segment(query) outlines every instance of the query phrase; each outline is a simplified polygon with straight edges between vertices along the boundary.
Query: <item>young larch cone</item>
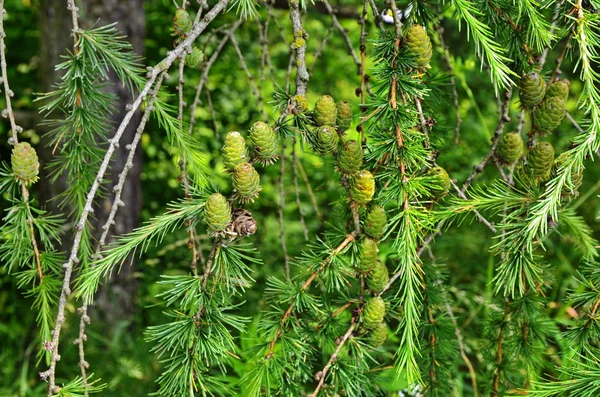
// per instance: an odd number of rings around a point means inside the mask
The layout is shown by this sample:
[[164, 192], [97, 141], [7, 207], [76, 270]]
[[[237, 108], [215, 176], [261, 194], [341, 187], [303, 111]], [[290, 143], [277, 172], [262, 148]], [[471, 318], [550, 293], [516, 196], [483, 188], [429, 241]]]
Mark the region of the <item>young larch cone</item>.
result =
[[193, 23], [192, 19], [188, 12], [185, 9], [179, 8], [175, 14], [173, 27], [174, 31], [174, 35], [179, 36], [184, 36], [191, 30]]
[[235, 190], [235, 198], [239, 200], [242, 203], [253, 202], [258, 197], [259, 193], [262, 189], [260, 185], [260, 176], [251, 164], [245, 162], [236, 166], [233, 172], [233, 186]]
[[385, 287], [389, 281], [389, 273], [387, 268], [385, 264], [380, 261], [376, 261], [374, 266], [369, 273], [366, 280], [367, 285], [369, 289], [375, 293], [381, 293]]
[[221, 193], [214, 193], [206, 200], [204, 215], [210, 231], [216, 233], [224, 231], [230, 223], [232, 218], [231, 207], [226, 198]]
[[334, 128], [330, 126], [320, 126], [315, 129], [314, 134], [314, 149], [319, 153], [323, 155], [329, 154], [336, 150], [339, 142], [339, 136]]
[[339, 132], [344, 132], [349, 129], [352, 123], [353, 118], [353, 114], [351, 106], [347, 101], [341, 101], [336, 104], [337, 113], [336, 120], [336, 127]]
[[385, 315], [385, 303], [381, 297], [372, 297], [367, 300], [363, 308], [362, 315], [362, 323], [364, 327], [370, 330], [374, 329], [379, 324], [383, 322]]
[[377, 239], [381, 239], [384, 234], [387, 221], [387, 216], [385, 210], [382, 206], [378, 205], [372, 205], [369, 209], [366, 216], [364, 223], [363, 231], [370, 237]]
[[521, 105], [525, 108], [532, 109], [538, 105], [544, 99], [546, 88], [546, 81], [536, 72], [522, 75], [519, 85], [519, 93]]
[[388, 327], [385, 322], [380, 322], [374, 326], [372, 330], [368, 333], [367, 337], [367, 341], [371, 347], [378, 347], [382, 345], [387, 339], [388, 333]]
[[273, 129], [268, 124], [261, 121], [254, 123], [250, 130], [249, 139], [250, 143], [256, 154], [256, 158], [262, 165], [269, 165], [276, 161], [278, 157], [277, 154], [278, 148], [277, 136]]
[[14, 175], [17, 180], [26, 185], [30, 185], [38, 180], [39, 168], [39, 162], [37, 154], [34, 148], [28, 142], [20, 142], [13, 147], [11, 157], [11, 164]]
[[322, 95], [316, 102], [314, 110], [314, 115], [317, 125], [322, 126], [326, 125], [331, 126], [335, 125], [337, 116], [337, 110], [336, 105], [334, 100], [331, 96], [327, 95]]
[[552, 96], [550, 97], [546, 97], [539, 107], [534, 112], [533, 122], [536, 130], [543, 133], [550, 133], [560, 125], [566, 114], [566, 109], [565, 100], [559, 96]]
[[337, 164], [339, 172], [345, 175], [352, 175], [357, 173], [361, 168], [363, 164], [363, 153], [362, 146], [357, 141], [353, 140], [348, 140], [342, 144], [341, 148], [338, 155]]
[[523, 155], [524, 151], [524, 143], [521, 135], [515, 132], [512, 132], [503, 134], [499, 141], [496, 149], [496, 153], [505, 164], [511, 164], [518, 160]]
[[433, 51], [432, 48], [432, 44], [425, 28], [420, 25], [413, 25], [407, 29], [405, 36], [408, 52], [413, 55], [419, 68], [428, 68], [431, 60]]
[[569, 80], [565, 79], [559, 79], [549, 85], [546, 91], [546, 98], [550, 97], [554, 97], [556, 96], [562, 98], [565, 102], [568, 98], [570, 89], [570, 84]]
[[427, 172], [427, 176], [431, 177], [432, 185], [431, 183], [430, 191], [431, 195], [435, 198], [440, 198], [446, 195], [450, 189], [451, 185], [451, 180], [447, 172], [441, 167], [437, 166], [432, 168]]
[[226, 135], [225, 142], [222, 149], [222, 156], [225, 167], [232, 171], [237, 165], [248, 161], [246, 142], [239, 132], [235, 131], [231, 131]]
[[362, 170], [355, 176], [351, 183], [350, 189], [349, 189], [352, 200], [356, 203], [360, 205], [364, 205], [371, 201], [373, 197], [375, 190], [375, 181], [373, 176], [370, 172], [366, 170]]
[[356, 267], [358, 272], [365, 274], [370, 272], [377, 264], [378, 248], [378, 242], [370, 238], [366, 238], [361, 241], [359, 249], [359, 261]]
[[546, 181], [550, 178], [555, 154], [554, 149], [550, 143], [546, 142], [538, 142], [531, 149], [527, 157], [527, 169], [532, 176], [538, 181]]

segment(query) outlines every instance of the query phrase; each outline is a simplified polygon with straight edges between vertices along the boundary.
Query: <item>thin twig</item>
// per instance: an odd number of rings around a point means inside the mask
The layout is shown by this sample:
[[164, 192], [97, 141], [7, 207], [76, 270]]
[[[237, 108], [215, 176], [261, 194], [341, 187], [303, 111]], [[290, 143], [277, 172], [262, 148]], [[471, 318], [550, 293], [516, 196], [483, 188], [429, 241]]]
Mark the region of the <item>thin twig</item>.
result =
[[[306, 291], [315, 279], [325, 268], [331, 261], [333, 257], [339, 254], [357, 237], [354, 231], [346, 236], [344, 240], [335, 248], [331, 252], [329, 256], [323, 260], [319, 267], [313, 272], [300, 288], [300, 292]], [[292, 313], [295, 305], [295, 299], [290, 304], [281, 319], [279, 328], [277, 329], [276, 333], [269, 343], [269, 350], [265, 358], [269, 359], [273, 356], [276, 343], [283, 331], [283, 329], [287, 320]]]
[[220, 0], [205, 16], [199, 23], [195, 24], [184, 41], [172, 51], [155, 67], [150, 69], [148, 75], [148, 80], [133, 103], [130, 109], [125, 115], [113, 137], [110, 141], [104, 157], [92, 186], [89, 191], [79, 220], [75, 227], [75, 232], [73, 240], [73, 245], [68, 260], [63, 266], [65, 270], [63, 282], [59, 299], [55, 325], [52, 335], [50, 368], [40, 374], [41, 377], [49, 379], [49, 388], [48, 395], [52, 396], [57, 390], [55, 382], [55, 374], [56, 364], [60, 357], [58, 352], [61, 329], [65, 321], [65, 308], [68, 298], [71, 293], [70, 284], [73, 266], [79, 263], [78, 255], [83, 233], [89, 215], [93, 210], [94, 199], [107, 171], [110, 162], [122, 135], [142, 102], [146, 98], [160, 73], [168, 69], [183, 52], [205, 29], [212, 20], [227, 7], [229, 0]]
[[347, 341], [352, 335], [357, 323], [354, 317], [349, 327], [345, 333], [340, 340], [335, 350], [324, 367], [317, 375], [319, 381], [315, 389], [308, 397], [317, 397], [317, 396], [325, 381], [328, 372], [337, 359], [340, 352], [342, 348]]
[[475, 179], [483, 170], [495, 152], [498, 142], [504, 130], [505, 124], [510, 121], [509, 113], [510, 111], [510, 101], [512, 92], [512, 88], [504, 93], [504, 99], [501, 103], [500, 108], [500, 114], [497, 127], [492, 138], [492, 144], [488, 152], [480, 162], [478, 165], [474, 166], [474, 170], [464, 183], [461, 189], [462, 193], [465, 193]]
[[282, 139], [280, 160], [279, 187], [278, 215], [279, 219], [280, 233], [279, 233], [282, 250], [284, 257], [284, 269], [286, 278], [289, 279], [290, 275], [289, 256], [288, 255], [285, 234], [284, 216], [285, 200], [284, 175], [285, 175], [285, 151], [286, 147], [285, 143], [285, 139]]
[[455, 111], [455, 116], [456, 122], [455, 126], [454, 143], [456, 145], [460, 142], [460, 129], [462, 121], [460, 113], [460, 109], [459, 100], [456, 82], [455, 77], [455, 73], [454, 62], [448, 46], [445, 42], [443, 35], [444, 28], [439, 23], [436, 28], [442, 51], [443, 58], [447, 65], [448, 69], [450, 73], [450, 82], [452, 90], [453, 100], [453, 104]]
[[300, 221], [304, 236], [306, 242], [309, 240], [308, 230], [306, 226], [304, 210], [303, 211], [300, 195], [300, 191], [298, 181], [297, 158], [296, 141], [297, 140], [293, 139], [292, 146], [292, 160], [293, 178], [294, 190], [295, 188], [296, 202], [300, 217]]
[[464, 343], [461, 330], [459, 329], [456, 318], [454, 315], [452, 308], [449, 303], [446, 303], [446, 309], [454, 327], [455, 333], [460, 354], [464, 362], [468, 369], [470, 374], [473, 391], [473, 397], [478, 397], [478, 393], [477, 380], [476, 372], [466, 352], [464, 347]]

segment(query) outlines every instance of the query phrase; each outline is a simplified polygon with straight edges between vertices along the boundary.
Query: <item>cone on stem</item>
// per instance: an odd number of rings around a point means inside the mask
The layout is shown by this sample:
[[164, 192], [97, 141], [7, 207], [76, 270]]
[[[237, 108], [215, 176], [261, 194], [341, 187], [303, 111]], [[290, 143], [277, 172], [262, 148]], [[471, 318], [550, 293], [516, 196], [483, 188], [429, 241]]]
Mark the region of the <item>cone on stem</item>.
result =
[[266, 123], [259, 121], [254, 123], [250, 130], [249, 139], [250, 143], [256, 154], [256, 158], [261, 164], [266, 165], [272, 164], [278, 158], [277, 154], [278, 148], [277, 136], [273, 129]]
[[382, 206], [378, 205], [372, 205], [369, 209], [366, 216], [363, 229], [365, 234], [375, 239], [381, 239], [384, 235], [387, 218], [385, 210]]
[[505, 164], [511, 164], [518, 160], [523, 155], [525, 147], [521, 135], [515, 132], [512, 132], [503, 134], [497, 146], [496, 153]]
[[560, 125], [566, 114], [566, 109], [565, 100], [559, 96], [549, 96], [551, 97], [546, 97], [539, 107], [535, 110], [533, 120], [536, 131], [543, 133], [550, 133]]
[[349, 189], [352, 200], [356, 203], [360, 205], [364, 205], [371, 201], [373, 197], [375, 190], [375, 181], [373, 176], [370, 172], [366, 170], [362, 170], [356, 175], [352, 181]]
[[333, 127], [329, 126], [320, 126], [315, 129], [313, 137], [314, 137], [313, 144], [315, 150], [320, 154], [325, 155], [333, 153], [337, 148], [339, 141], [339, 137], [336, 131]]
[[349, 129], [352, 123], [353, 118], [353, 114], [352, 109], [350, 105], [347, 101], [341, 101], [336, 104], [337, 115], [336, 118], [336, 127], [339, 132], [344, 132]]
[[226, 198], [221, 193], [214, 193], [206, 200], [204, 215], [210, 231], [216, 233], [224, 231], [230, 223], [232, 218], [231, 207]]
[[322, 95], [317, 101], [315, 105], [314, 111], [314, 115], [317, 125], [322, 126], [326, 125], [331, 126], [335, 125], [337, 116], [337, 110], [335, 102], [331, 96], [327, 95]]
[[544, 182], [550, 179], [552, 167], [554, 163], [554, 149], [550, 143], [546, 142], [538, 142], [531, 149], [527, 157], [527, 164], [526, 168], [530, 175], [534, 177], [536, 181], [540, 181]]
[[367, 336], [367, 340], [370, 346], [374, 347], [378, 347], [382, 345], [387, 339], [388, 331], [388, 327], [385, 322], [380, 322], [373, 327]]
[[378, 324], [382, 323], [385, 316], [385, 303], [381, 297], [372, 297], [367, 300], [363, 308], [362, 315], [362, 323], [364, 327], [370, 330], [375, 329], [378, 325]]
[[11, 157], [11, 164], [14, 175], [17, 180], [26, 185], [30, 185], [38, 180], [39, 168], [39, 162], [37, 154], [34, 148], [28, 142], [19, 142], [13, 147]]
[[248, 161], [246, 142], [239, 132], [235, 131], [230, 131], [226, 136], [222, 151], [222, 156], [225, 167], [232, 171], [237, 165]]
[[377, 258], [378, 252], [378, 242], [375, 240], [370, 238], [366, 238], [361, 241], [359, 249], [359, 261], [356, 267], [358, 272], [365, 274], [370, 272], [376, 265], [378, 260]]
[[406, 44], [408, 49], [408, 52], [413, 55], [419, 68], [428, 68], [433, 53], [432, 44], [426, 30], [423, 26], [415, 24], [408, 28], [405, 35]]
[[242, 203], [253, 202], [258, 197], [259, 193], [262, 189], [260, 185], [260, 177], [258, 173], [251, 164], [245, 162], [236, 166], [233, 172], [233, 186], [235, 190], [234, 197]]
[[447, 194], [451, 186], [451, 180], [448, 174], [445, 169], [439, 166], [431, 168], [427, 173], [427, 177], [431, 177], [431, 182], [430, 192], [434, 198], [441, 198]]
[[532, 109], [536, 107], [543, 100], [546, 89], [546, 83], [542, 77], [537, 73], [533, 72], [522, 76], [519, 85], [519, 93], [521, 105], [525, 108]]
[[360, 170], [363, 164], [363, 152], [362, 147], [356, 140], [350, 140], [343, 143], [339, 153], [337, 161], [338, 171], [342, 174], [347, 176], [355, 174]]
[[375, 293], [379, 293], [383, 291], [384, 288], [389, 281], [389, 273], [387, 268], [385, 264], [380, 261], [376, 261], [374, 266], [369, 273], [366, 280], [368, 288]]

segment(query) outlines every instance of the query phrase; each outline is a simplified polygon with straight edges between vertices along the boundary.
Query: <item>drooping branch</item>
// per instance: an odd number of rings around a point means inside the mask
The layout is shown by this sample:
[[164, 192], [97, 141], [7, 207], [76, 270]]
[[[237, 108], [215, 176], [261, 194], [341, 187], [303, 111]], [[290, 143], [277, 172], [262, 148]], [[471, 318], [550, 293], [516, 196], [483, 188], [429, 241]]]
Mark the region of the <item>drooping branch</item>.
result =
[[48, 395], [50, 396], [57, 391], [55, 380], [55, 371], [57, 362], [60, 358], [59, 351], [59, 343], [62, 326], [65, 321], [65, 308], [67, 300], [71, 293], [70, 283], [74, 265], [79, 264], [79, 250], [88, 217], [93, 210], [92, 206], [97, 193], [107, 171], [113, 155], [122, 135], [129, 124], [134, 114], [147, 97], [159, 74], [167, 70], [175, 61], [205, 29], [212, 20], [227, 7], [229, 0], [220, 0], [203, 18], [200, 22], [194, 25], [187, 38], [172, 51], [156, 66], [150, 69], [148, 75], [148, 80], [131, 106], [130, 110], [126, 113], [118, 128], [110, 141], [101, 165], [86, 198], [85, 205], [81, 213], [79, 220], [75, 226], [75, 233], [73, 239], [73, 243], [68, 260], [63, 266], [64, 270], [64, 275], [53, 334], [51, 344], [52, 351], [50, 366], [48, 370], [40, 374], [41, 377], [49, 379], [49, 388]]

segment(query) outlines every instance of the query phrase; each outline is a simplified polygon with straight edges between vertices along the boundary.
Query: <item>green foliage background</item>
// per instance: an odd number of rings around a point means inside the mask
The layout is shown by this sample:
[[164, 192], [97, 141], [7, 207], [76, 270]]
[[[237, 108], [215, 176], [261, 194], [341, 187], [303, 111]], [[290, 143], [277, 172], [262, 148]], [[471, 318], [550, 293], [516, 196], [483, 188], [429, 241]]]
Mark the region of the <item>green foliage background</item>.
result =
[[[146, 396], [156, 390], [155, 380], [160, 373], [160, 365], [142, 336], [147, 327], [165, 322], [163, 302], [157, 296], [165, 287], [158, 283], [161, 274], [185, 274], [188, 270], [189, 252], [184, 249], [174, 249], [186, 245], [188, 235], [183, 230], [167, 235], [159, 246], [151, 248], [140, 258], [137, 276], [140, 288], [136, 297], [137, 312], [133, 317], [109, 326], [92, 313], [92, 325], [88, 328], [87, 359], [92, 364], [92, 372], [108, 384], [107, 396]], [[455, 24], [447, 23], [444, 37], [456, 59], [454, 66], [462, 121], [459, 144], [453, 143], [455, 119], [448, 72], [438, 46], [434, 46], [433, 74], [439, 79], [439, 100], [435, 104], [435, 114], [439, 116], [432, 135], [440, 154], [438, 161], [456, 181], [463, 182], [486, 153], [498, 118], [496, 97], [487, 70], [481, 70], [473, 46]], [[484, 318], [493, 299], [491, 280], [496, 259], [487, 251], [494, 242], [490, 231], [475, 221], [467, 221], [436, 239], [432, 248], [439, 263], [447, 265], [450, 301], [466, 339], [470, 340], [467, 353], [483, 361], [481, 338]], [[45, 384], [38, 382], [36, 360], [38, 344], [31, 301], [22, 295], [6, 268], [0, 266], [0, 396], [36, 396], [45, 394]], [[210, 168], [221, 169], [219, 151], [223, 141], [214, 138], [215, 125], [222, 139], [229, 130], [246, 131], [261, 115], [233, 47], [228, 44], [211, 70], [208, 84], [217, 116], [214, 120], [204, 98], [198, 109], [194, 136], [200, 141]], [[307, 95], [311, 106], [319, 95], [327, 93], [350, 102], [357, 113], [359, 102], [354, 92], [361, 82], [341, 36], [334, 30], [316, 61], [314, 55], [331, 26], [330, 15], [310, 11], [303, 28], [310, 34], [307, 64], [313, 69]], [[10, 12], [5, 22], [10, 81], [17, 100], [13, 105], [20, 110], [37, 110], [34, 93], [39, 92], [39, 32], [37, 28], [38, 1], [10, 0], [5, 3]], [[282, 276], [283, 270], [277, 210], [279, 166], [264, 169], [261, 176], [263, 189], [260, 201], [249, 207], [257, 220], [259, 233], [252, 237], [263, 264], [253, 266], [255, 282], [243, 297], [248, 302], [237, 311], [256, 320], [267, 307], [262, 299], [266, 279], [272, 275]], [[177, 164], [179, 157], [168, 144], [163, 130], [152, 120], [142, 138], [144, 158], [142, 219], [147, 220], [165, 209], [166, 203], [182, 197]], [[321, 220], [310, 203], [305, 186], [301, 181], [302, 204], [309, 230], [322, 232], [333, 206], [342, 193], [337, 180], [331, 177], [332, 160], [301, 152], [301, 160], [319, 203], [332, 203], [319, 208], [324, 216]], [[550, 267], [557, 269], [550, 301], [565, 302], [567, 290], [578, 289], [575, 277], [580, 257], [573, 252], [573, 236], [556, 233], [548, 239], [544, 256]], [[172, 47], [171, 26], [174, 7], [170, 0], [146, 1], [146, 64], [155, 65]], [[589, 160], [576, 208], [593, 230], [595, 238], [600, 238], [598, 189], [600, 169]], [[270, 78], [283, 87], [288, 65], [288, 46], [272, 28], [270, 50], [276, 76], [267, 76], [262, 87], [266, 110], [272, 120], [278, 116], [269, 103], [276, 88]], [[287, 244], [290, 257], [297, 257], [306, 246], [293, 191], [291, 167], [287, 162], [285, 219]], [[255, 22], [246, 21], [236, 35], [250, 69], [256, 76], [260, 63], [260, 43]], [[76, 345], [69, 343], [77, 334], [76, 306], [71, 301], [67, 307], [69, 320], [64, 327], [62, 362], [77, 362]], [[549, 138], [558, 153], [567, 149], [576, 131], [566, 119]], [[558, 327], [564, 329], [571, 321], [570, 306], [559, 303], [549, 306], [550, 316]], [[456, 396], [471, 395], [469, 382], [464, 380], [467, 368], [460, 368], [453, 380]], [[202, 35], [199, 44], [209, 58], [222, 36]], [[292, 40], [291, 26], [286, 11], [274, 10], [287, 42]], [[7, 123], [0, 125], [0, 159], [7, 160], [11, 150], [6, 146], [8, 127]], [[201, 76], [200, 70], [187, 69], [186, 94], [190, 97]], [[360, 30], [355, 20], [346, 19], [342, 22], [357, 49]], [[60, 365], [59, 382], [66, 381], [78, 374], [77, 366]], [[516, 129], [519, 99], [515, 94], [511, 108], [511, 119], [505, 131]], [[496, 168], [489, 166], [476, 183], [486, 183], [499, 177]], [[567, 108], [577, 121], [583, 116], [577, 108], [577, 95], [571, 95]], [[212, 177], [215, 185], [228, 193], [227, 177], [216, 171]], [[214, 21], [212, 28], [236, 22], [236, 14], [230, 13]], [[231, 384], [247, 370], [242, 359], [231, 374]], [[164, 88], [176, 94], [177, 76], [173, 71]], [[574, 67], [573, 59], [566, 59], [562, 68], [567, 78]], [[39, 143], [38, 131], [30, 130], [23, 134], [34, 144]], [[581, 92], [581, 83], [572, 78], [571, 93]], [[211, 242], [205, 234], [203, 246], [206, 254]], [[344, 0], [338, 4], [352, 7], [355, 2]], [[390, 392], [404, 385], [389, 385]], [[549, 60], [559, 55], [551, 52]]]

